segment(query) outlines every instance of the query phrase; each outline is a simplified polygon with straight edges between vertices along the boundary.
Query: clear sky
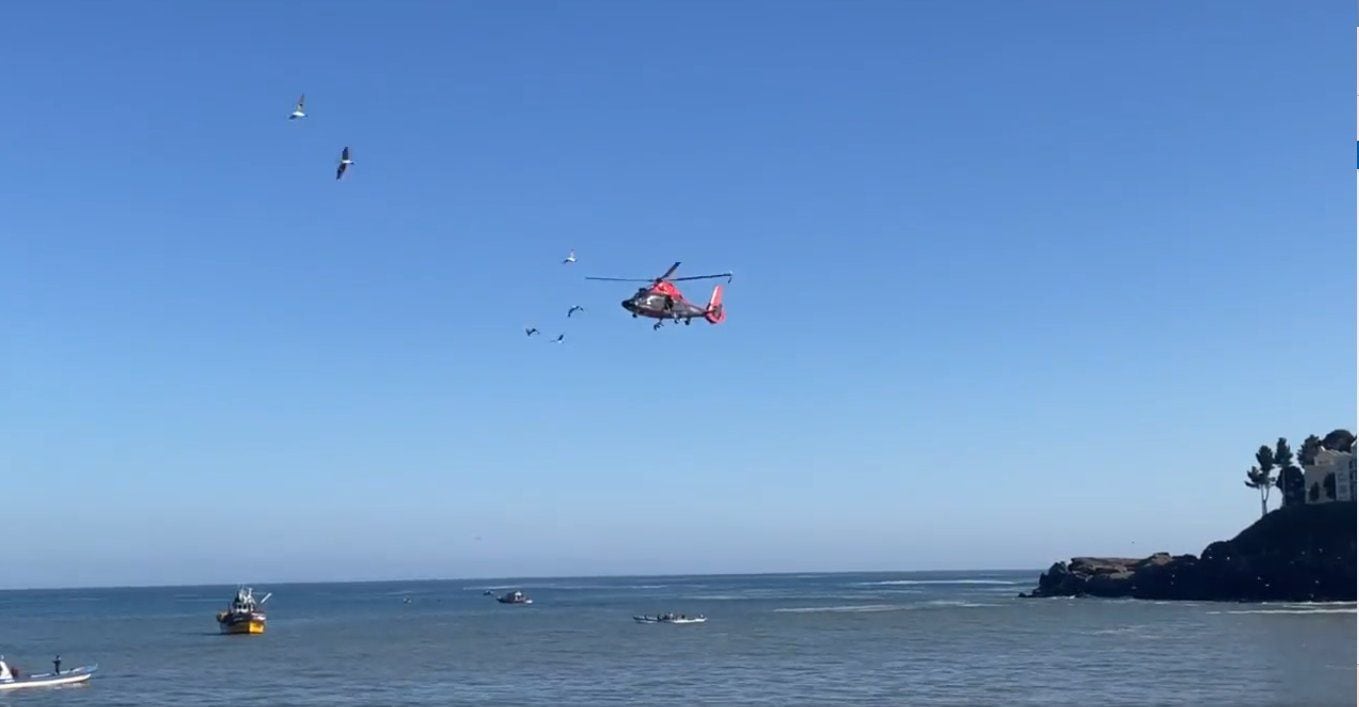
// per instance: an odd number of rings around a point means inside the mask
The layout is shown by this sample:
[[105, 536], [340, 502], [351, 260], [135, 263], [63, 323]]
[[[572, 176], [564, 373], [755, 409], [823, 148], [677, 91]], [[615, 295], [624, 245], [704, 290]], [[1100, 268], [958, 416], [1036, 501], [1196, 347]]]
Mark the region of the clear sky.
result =
[[[563, 574], [1039, 567], [1071, 554], [1194, 552], [1252, 522], [1259, 500], [1242, 483], [1256, 445], [1354, 424], [1355, 268], [1352, 3], [1206, 2], [596, 2], [12, 3], [0, 15], [0, 474], [7, 587]], [[733, 269], [726, 324], [653, 330], [618, 307], [630, 285], [583, 282], [582, 275], [652, 276], [678, 259], [688, 274]], [[337, 184], [335, 158], [350, 144], [356, 166]], [[310, 117], [286, 120], [301, 90]]]

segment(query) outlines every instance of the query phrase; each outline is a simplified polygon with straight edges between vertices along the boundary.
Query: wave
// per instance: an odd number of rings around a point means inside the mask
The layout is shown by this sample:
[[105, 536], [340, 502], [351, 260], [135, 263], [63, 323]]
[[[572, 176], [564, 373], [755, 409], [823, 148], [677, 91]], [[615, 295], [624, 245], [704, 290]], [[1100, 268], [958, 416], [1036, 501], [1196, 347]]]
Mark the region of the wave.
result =
[[1124, 626], [1094, 630], [1089, 632], [1089, 635], [1101, 636], [1116, 635], [1132, 635], [1140, 637], [1150, 637], [1149, 633], [1149, 629], [1155, 628], [1151, 625], [1143, 624]]
[[1034, 582], [1027, 580], [972, 579], [940, 579], [938, 580], [891, 580], [854, 583], [858, 586], [893, 586], [900, 585], [904, 586], [919, 585], [979, 585], [1002, 586], [1016, 586], [1032, 584]]
[[531, 582], [526, 582], [521, 584], [511, 585], [490, 585], [470, 587], [462, 587], [466, 591], [473, 590], [478, 591], [490, 589], [509, 589], [514, 588], [540, 590], [582, 591], [652, 590], [665, 589], [671, 585], [660, 584], [617, 585], [609, 584], [558, 584], [552, 583], [542, 584]]
[[851, 605], [781, 608], [773, 609], [773, 613], [866, 613], [905, 610], [911, 607], [903, 605], [879, 604], [871, 605]]
[[1279, 608], [1277, 609], [1260, 609], [1238, 610], [1212, 611], [1206, 612], [1211, 615], [1220, 615], [1224, 614], [1233, 615], [1313, 615], [1336, 614], [1356, 614], [1356, 608]]
[[927, 602], [911, 604], [864, 604], [782, 608], [772, 609], [776, 613], [858, 613], [915, 610], [926, 608], [969, 608], [998, 607], [1002, 605], [996, 604], [955, 600], [937, 600]]

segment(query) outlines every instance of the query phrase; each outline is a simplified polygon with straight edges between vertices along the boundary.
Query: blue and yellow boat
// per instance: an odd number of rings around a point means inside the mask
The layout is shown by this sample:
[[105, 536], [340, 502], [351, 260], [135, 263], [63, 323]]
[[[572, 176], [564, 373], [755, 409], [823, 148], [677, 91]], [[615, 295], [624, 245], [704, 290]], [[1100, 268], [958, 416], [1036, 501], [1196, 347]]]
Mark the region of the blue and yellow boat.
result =
[[253, 596], [253, 590], [248, 587], [240, 587], [230, 606], [216, 615], [222, 634], [264, 634], [267, 618], [261, 607], [272, 594], [267, 594], [257, 603]]

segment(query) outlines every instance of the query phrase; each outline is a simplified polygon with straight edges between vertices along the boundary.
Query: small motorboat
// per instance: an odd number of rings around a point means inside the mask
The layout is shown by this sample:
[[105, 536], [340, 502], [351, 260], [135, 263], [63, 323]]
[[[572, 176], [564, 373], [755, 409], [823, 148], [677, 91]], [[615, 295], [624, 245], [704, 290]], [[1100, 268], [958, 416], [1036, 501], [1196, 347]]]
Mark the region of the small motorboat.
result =
[[700, 615], [693, 617], [682, 614], [667, 613], [653, 616], [651, 615], [638, 615], [633, 617], [635, 622], [642, 623], [687, 624], [706, 623], [706, 616]]
[[82, 683], [89, 680], [98, 669], [97, 665], [79, 667], [61, 671], [28, 675], [21, 675], [12, 670], [0, 655], [0, 691], [6, 691], [24, 688], [47, 687], [55, 687]]
[[505, 604], [528, 605], [533, 603], [532, 599], [520, 591], [512, 591], [496, 598], [499, 603]]

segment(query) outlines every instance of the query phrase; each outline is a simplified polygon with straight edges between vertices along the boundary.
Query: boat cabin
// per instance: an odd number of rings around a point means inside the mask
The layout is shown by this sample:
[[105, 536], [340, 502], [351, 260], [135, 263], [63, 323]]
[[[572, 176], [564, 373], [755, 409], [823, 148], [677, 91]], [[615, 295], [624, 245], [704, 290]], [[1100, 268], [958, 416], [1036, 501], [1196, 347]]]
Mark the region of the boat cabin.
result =
[[237, 594], [232, 602], [231, 607], [232, 612], [237, 613], [246, 613], [255, 611], [258, 606], [254, 598], [252, 589], [243, 587], [239, 589]]

